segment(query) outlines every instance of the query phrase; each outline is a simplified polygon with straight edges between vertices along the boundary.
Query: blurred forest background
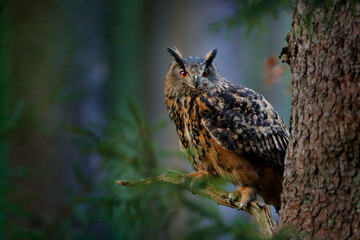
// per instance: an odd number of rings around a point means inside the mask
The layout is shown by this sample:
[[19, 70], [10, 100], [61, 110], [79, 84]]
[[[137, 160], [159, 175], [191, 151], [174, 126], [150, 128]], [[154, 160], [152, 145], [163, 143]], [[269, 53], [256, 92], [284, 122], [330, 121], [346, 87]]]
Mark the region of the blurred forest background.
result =
[[12, 1], [0, 0], [0, 239], [235, 239], [258, 239], [257, 231], [248, 216], [178, 189], [165, 186], [141, 188], [125, 188], [114, 185], [114, 179], [137, 179], [159, 175], [167, 169], [190, 172], [191, 168], [179, 151], [176, 129], [170, 122], [163, 98], [163, 80], [172, 59], [166, 51], [166, 46], [177, 46], [185, 56], [204, 56], [210, 49], [217, 48], [219, 53], [214, 62], [218, 69], [228, 80], [254, 89], [262, 94], [270, 101], [287, 123], [290, 117], [291, 95], [289, 70], [277, 60], [281, 50], [285, 43], [285, 37], [290, 27], [292, 1], [186, 0], [182, 1], [146, 0], [58, 0]]

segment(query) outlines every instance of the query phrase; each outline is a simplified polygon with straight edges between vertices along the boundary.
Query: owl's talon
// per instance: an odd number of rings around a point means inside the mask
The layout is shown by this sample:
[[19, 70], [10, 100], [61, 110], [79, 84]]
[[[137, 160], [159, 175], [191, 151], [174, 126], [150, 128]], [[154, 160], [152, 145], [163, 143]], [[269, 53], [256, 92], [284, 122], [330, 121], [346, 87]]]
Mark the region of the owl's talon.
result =
[[184, 185], [188, 184], [187, 183], [187, 182], [185, 177], [182, 177], [181, 179], [181, 183]]
[[194, 187], [194, 180], [191, 180], [190, 185], [190, 189], [193, 195], [194, 194], [195, 196]]
[[192, 187], [192, 179], [190, 178], [186, 175], [185, 177], [184, 175], [181, 179], [181, 183], [186, 186], [191, 187]]
[[[199, 184], [203, 182], [204, 178], [207, 178], [209, 174], [208, 172], [201, 170], [201, 171], [190, 173], [184, 176], [181, 180], [182, 184], [189, 186], [190, 189], [193, 194], [196, 194], [194, 190], [195, 189], [199, 187]], [[190, 180], [190, 184], [189, 182]]]
[[230, 205], [234, 206], [232, 207], [237, 207], [237, 205], [235, 203], [239, 197], [240, 197], [242, 196], [238, 194], [240, 193], [237, 191], [233, 191], [229, 194], [228, 198]]
[[238, 208], [236, 209], [239, 211], [243, 208], [244, 204], [245, 203], [240, 203]]
[[263, 207], [267, 205], [265, 203], [260, 201], [256, 201], [256, 204], [261, 207]]
[[181, 182], [183, 185], [188, 186], [193, 194], [195, 194], [194, 189], [194, 183], [193, 179], [190, 178], [186, 176], [185, 176], [181, 178]]
[[[251, 201], [256, 201], [257, 192], [255, 188], [251, 187], [247, 187], [239, 186], [237, 190], [236, 191], [232, 191], [229, 195], [229, 202], [232, 206], [237, 207], [237, 210], [246, 209]], [[239, 198], [241, 198], [239, 206], [238, 206], [234, 204]]]
[[235, 206], [232, 198], [233, 198], [233, 196], [232, 192], [230, 193], [229, 194], [228, 198], [230, 205]]

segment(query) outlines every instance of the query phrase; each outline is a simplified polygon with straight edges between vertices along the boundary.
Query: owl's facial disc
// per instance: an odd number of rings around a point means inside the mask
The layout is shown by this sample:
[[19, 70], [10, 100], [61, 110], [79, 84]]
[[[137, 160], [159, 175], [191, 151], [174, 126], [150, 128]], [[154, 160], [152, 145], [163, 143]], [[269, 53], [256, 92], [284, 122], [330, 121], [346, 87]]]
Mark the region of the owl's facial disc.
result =
[[204, 75], [202, 71], [198, 71], [194, 72], [189, 72], [189, 76], [185, 79], [186, 84], [193, 88], [198, 89], [202, 89], [210, 84], [211, 84], [205, 76], [204, 78]]
[[185, 69], [182, 69], [181, 66], [177, 65], [178, 76], [177, 77], [180, 81], [178, 82], [184, 84], [189, 87], [198, 90], [209, 90], [214, 84], [213, 68], [208, 68], [204, 62], [204, 59], [200, 58], [187, 58], [185, 59], [184, 60], [185, 64], [184, 65]]
[[202, 80], [200, 76], [198, 76], [196, 72], [190, 72], [190, 73], [185, 70], [181, 69], [179, 73], [179, 75], [185, 83], [191, 87], [193, 87], [197, 89], [201, 84], [203, 82], [201, 82]]

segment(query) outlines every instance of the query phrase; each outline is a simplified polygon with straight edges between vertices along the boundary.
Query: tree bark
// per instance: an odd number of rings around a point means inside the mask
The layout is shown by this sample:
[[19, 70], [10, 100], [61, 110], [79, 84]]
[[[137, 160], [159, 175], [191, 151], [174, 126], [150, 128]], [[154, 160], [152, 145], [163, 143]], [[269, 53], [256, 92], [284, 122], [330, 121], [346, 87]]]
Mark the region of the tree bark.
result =
[[359, 2], [332, 1], [331, 6], [315, 6], [315, 1], [295, 1], [295, 10], [292, 21], [292, 26], [287, 38], [288, 45], [283, 50], [282, 59], [290, 65], [292, 76], [293, 95], [292, 102], [292, 114], [290, 122], [290, 130], [291, 140], [285, 161], [284, 186], [282, 198], [282, 208], [280, 212], [280, 224], [292, 224], [297, 229], [307, 232], [317, 239], [360, 239], [360, 151], [360, 37], [360, 6]]

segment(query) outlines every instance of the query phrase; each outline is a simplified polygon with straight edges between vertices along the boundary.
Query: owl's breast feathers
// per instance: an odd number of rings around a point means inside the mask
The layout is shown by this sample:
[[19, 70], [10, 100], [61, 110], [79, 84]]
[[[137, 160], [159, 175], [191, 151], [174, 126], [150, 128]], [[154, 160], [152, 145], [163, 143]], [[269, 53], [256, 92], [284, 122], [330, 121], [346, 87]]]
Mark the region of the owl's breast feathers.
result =
[[165, 98], [171, 120], [175, 123], [180, 140], [180, 145], [195, 170], [205, 170], [212, 174], [222, 176], [229, 174], [235, 183], [255, 186], [261, 189], [267, 189], [271, 192], [261, 194], [265, 201], [271, 204], [280, 204], [271, 201], [271, 194], [281, 195], [281, 178], [283, 173], [285, 152], [289, 141], [289, 134], [283, 121], [271, 105], [267, 102], [263, 96], [250, 89], [227, 82], [223, 82], [223, 84], [207, 92], [194, 93], [175, 98]]

